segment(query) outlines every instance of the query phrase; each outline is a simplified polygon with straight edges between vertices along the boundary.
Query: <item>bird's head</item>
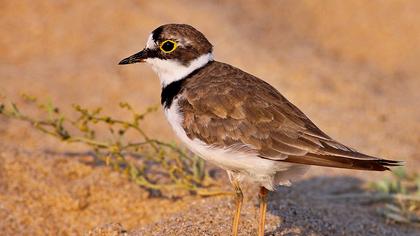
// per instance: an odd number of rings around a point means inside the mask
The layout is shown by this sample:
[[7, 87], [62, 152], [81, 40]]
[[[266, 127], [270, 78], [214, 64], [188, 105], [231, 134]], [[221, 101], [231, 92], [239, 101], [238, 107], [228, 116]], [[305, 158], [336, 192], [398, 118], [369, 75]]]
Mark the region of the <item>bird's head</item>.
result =
[[133, 55], [122, 60], [119, 64], [130, 64], [140, 62], [145, 62], [151, 65], [153, 69], [158, 75], [164, 87], [172, 82], [183, 78], [195, 70], [203, 66], [213, 60], [212, 49], [213, 47], [203, 34], [191, 26], [184, 24], [166, 24], [155, 29], [148, 38], [145, 48], [141, 51]]

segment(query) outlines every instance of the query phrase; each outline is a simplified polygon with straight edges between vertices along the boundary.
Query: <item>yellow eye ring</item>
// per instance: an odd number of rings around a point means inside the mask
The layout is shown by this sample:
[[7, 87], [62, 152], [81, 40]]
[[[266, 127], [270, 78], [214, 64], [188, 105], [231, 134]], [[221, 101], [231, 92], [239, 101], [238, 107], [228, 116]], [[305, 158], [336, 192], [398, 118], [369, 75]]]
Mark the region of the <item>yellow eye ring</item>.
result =
[[165, 53], [170, 53], [174, 51], [177, 47], [177, 43], [175, 41], [171, 40], [165, 40], [165, 41], [161, 43], [159, 47], [160, 47], [161, 51], [163, 51]]

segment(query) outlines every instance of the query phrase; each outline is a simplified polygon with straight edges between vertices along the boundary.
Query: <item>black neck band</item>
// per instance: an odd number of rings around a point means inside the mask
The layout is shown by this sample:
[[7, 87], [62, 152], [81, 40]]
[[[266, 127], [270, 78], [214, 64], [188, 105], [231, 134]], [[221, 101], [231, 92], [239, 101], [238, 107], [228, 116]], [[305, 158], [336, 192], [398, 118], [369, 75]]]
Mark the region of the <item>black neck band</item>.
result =
[[176, 96], [182, 92], [184, 83], [186, 82], [186, 80], [190, 78], [196, 74], [200, 71], [205, 67], [212, 63], [214, 61], [210, 61], [201, 67], [196, 69], [182, 79], [175, 81], [169, 84], [162, 88], [161, 97], [161, 103], [164, 107], [165, 108], [169, 108], [171, 105]]

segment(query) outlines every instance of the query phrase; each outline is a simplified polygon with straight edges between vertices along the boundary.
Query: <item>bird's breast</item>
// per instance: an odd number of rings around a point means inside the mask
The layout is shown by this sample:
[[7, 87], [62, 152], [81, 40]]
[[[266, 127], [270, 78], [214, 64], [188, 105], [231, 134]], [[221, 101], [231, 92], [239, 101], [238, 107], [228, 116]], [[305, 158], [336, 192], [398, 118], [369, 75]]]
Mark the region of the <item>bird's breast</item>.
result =
[[274, 174], [273, 161], [262, 159], [254, 152], [244, 152], [239, 149], [234, 147], [218, 148], [206, 143], [203, 141], [196, 138], [194, 139], [189, 138], [183, 126], [184, 119], [179, 104], [179, 98], [175, 98], [170, 106], [164, 108], [165, 114], [166, 117], [177, 137], [193, 152], [204, 159], [213, 163], [227, 170], [233, 170], [248, 173], [254, 175], [270, 175]]

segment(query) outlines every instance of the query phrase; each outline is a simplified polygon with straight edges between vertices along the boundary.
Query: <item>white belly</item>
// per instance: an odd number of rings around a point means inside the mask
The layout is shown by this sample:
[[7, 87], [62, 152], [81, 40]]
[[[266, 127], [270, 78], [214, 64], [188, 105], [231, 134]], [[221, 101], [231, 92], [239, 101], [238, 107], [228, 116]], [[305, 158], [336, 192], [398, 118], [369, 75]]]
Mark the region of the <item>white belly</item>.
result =
[[183, 121], [183, 117], [179, 110], [178, 101], [177, 99], [172, 102], [171, 108], [165, 110], [165, 114], [175, 133], [190, 150], [204, 159], [213, 163], [229, 171], [232, 171], [238, 174], [241, 179], [246, 178], [254, 182], [256, 182], [268, 189], [273, 190], [276, 185], [289, 185], [291, 179], [301, 175], [305, 172], [308, 167], [306, 166], [274, 161], [258, 157], [256, 152], [249, 151], [245, 151], [245, 149], [249, 150], [249, 148], [239, 147], [228, 147], [224, 149], [213, 147], [198, 139], [190, 139], [186, 134], [182, 126]]

